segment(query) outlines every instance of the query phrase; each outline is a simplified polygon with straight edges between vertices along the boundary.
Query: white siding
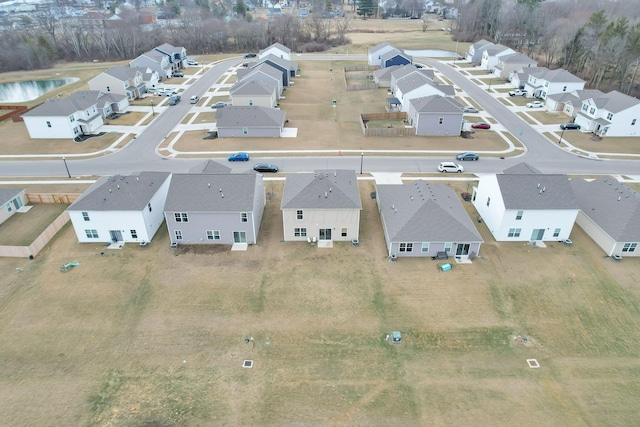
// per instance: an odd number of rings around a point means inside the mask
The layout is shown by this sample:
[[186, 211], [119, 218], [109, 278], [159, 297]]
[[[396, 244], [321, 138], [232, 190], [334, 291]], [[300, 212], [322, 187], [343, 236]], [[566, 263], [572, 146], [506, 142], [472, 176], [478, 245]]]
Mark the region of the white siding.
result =
[[[330, 227], [333, 241], [350, 241], [359, 237], [360, 210], [352, 209], [337, 210], [303, 209], [303, 220], [297, 220], [297, 209], [287, 209], [282, 211], [283, 215], [284, 241], [306, 241], [308, 237], [319, 239], [319, 229], [326, 229]], [[307, 228], [307, 237], [301, 236], [299, 237], [294, 236], [294, 228]], [[347, 228], [347, 236], [341, 236], [342, 228]]]

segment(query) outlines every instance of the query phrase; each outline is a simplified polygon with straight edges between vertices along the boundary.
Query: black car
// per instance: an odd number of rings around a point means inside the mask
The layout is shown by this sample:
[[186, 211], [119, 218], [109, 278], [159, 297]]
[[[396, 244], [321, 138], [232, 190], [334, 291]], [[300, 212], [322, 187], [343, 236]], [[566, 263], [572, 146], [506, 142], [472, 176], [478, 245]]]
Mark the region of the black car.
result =
[[254, 53], [248, 53], [244, 55], [244, 58], [254, 58], [258, 56]]
[[581, 128], [581, 126], [575, 123], [571, 122], [567, 123], [564, 123], [560, 125], [560, 128], [563, 130], [580, 130]]
[[273, 164], [267, 163], [256, 163], [258, 164], [254, 165], [253, 169], [258, 172], [264, 172], [277, 173], [279, 170], [277, 166]]

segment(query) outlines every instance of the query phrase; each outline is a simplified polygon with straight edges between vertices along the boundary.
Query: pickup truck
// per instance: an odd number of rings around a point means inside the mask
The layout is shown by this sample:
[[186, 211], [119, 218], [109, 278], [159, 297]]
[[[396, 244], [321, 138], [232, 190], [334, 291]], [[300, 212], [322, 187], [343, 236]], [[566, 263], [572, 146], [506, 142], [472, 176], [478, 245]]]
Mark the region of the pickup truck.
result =
[[527, 92], [519, 89], [515, 89], [517, 90], [510, 91], [509, 94], [511, 96], [526, 96]]

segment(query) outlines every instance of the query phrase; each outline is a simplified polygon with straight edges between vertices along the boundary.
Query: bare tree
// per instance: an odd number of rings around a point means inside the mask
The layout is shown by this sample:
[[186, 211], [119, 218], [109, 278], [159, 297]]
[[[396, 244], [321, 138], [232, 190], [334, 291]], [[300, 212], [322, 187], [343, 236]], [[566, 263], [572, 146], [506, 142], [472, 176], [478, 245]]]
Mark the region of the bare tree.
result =
[[334, 23], [336, 38], [338, 43], [344, 44], [348, 43], [348, 39], [346, 38], [346, 34], [349, 30], [351, 20], [347, 17], [345, 15], [334, 18]]

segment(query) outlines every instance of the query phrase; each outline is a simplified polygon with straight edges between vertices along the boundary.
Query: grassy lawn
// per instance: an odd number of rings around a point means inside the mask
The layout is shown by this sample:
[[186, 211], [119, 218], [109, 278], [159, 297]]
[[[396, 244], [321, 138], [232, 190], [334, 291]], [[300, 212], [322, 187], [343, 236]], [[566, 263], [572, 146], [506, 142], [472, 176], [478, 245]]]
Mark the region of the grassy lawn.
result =
[[[604, 137], [600, 140], [596, 141], [592, 140], [592, 134], [573, 130], [569, 131], [565, 131], [561, 138], [577, 148], [586, 151], [601, 153], [621, 153], [640, 154], [640, 146], [637, 139], [632, 137], [627, 138], [619, 137]], [[558, 129], [556, 136], [546, 133], [545, 135], [552, 140], [558, 140], [562, 130]]]
[[0, 225], [0, 245], [7, 246], [28, 246], [70, 205], [62, 204], [43, 204], [37, 203], [31, 204], [32, 208], [27, 212], [23, 213], [15, 213], [6, 221]]
[[109, 119], [105, 119], [104, 124], [107, 125], [130, 126], [137, 124], [141, 119], [148, 114], [144, 112], [129, 112], [117, 118]]
[[544, 110], [542, 111], [532, 111], [528, 113], [542, 124], [559, 124], [571, 121], [571, 118], [561, 112], [552, 112]]

